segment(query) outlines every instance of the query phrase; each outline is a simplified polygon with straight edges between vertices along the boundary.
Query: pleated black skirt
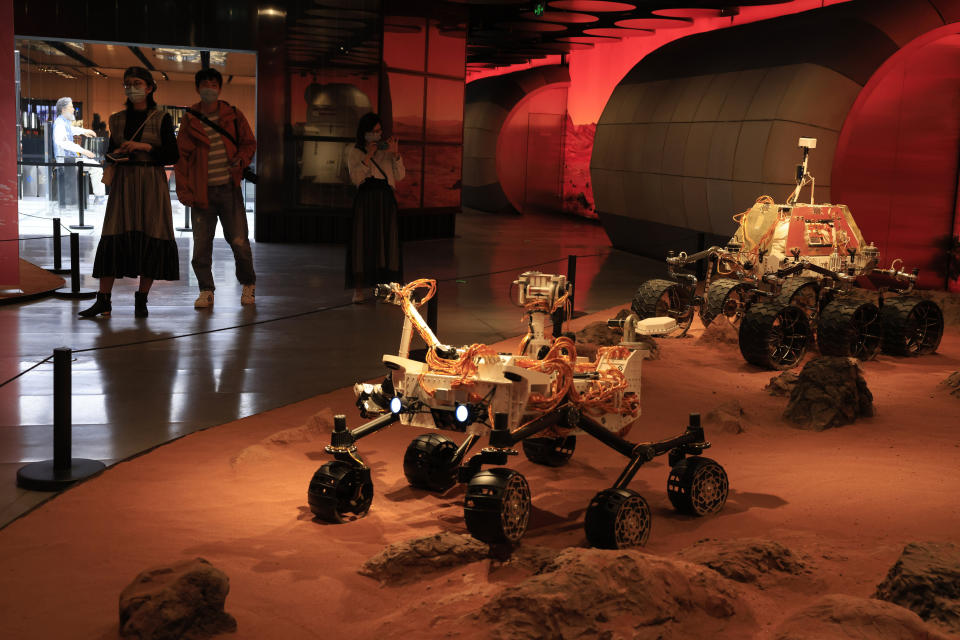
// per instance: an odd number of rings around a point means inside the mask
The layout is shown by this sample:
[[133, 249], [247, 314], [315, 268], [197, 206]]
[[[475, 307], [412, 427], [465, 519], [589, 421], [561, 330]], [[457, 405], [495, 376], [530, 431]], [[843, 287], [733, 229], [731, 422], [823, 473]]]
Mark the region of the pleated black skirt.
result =
[[399, 238], [397, 204], [393, 190], [385, 179], [368, 178], [360, 185], [354, 202], [353, 219], [353, 233], [346, 252], [346, 288], [366, 287], [392, 282], [402, 283], [402, 257]]

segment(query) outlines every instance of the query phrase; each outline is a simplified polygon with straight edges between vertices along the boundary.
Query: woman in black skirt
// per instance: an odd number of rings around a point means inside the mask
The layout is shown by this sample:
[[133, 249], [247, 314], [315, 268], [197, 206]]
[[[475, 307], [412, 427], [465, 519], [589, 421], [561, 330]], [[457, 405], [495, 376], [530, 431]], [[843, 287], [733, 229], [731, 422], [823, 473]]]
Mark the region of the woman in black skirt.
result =
[[110, 136], [107, 158], [115, 167], [101, 235], [94, 262], [93, 276], [100, 279], [97, 299], [94, 305], [78, 314], [83, 317], [109, 316], [112, 310], [111, 291], [116, 278], [139, 277], [139, 287], [135, 295], [135, 317], [147, 317], [147, 295], [154, 280], [179, 280], [179, 259], [173, 228], [170, 196], [164, 165], [174, 164], [179, 157], [171, 116], [158, 109], [153, 94], [157, 86], [150, 72], [142, 67], [130, 67], [124, 71], [123, 84], [127, 98], [125, 110], [112, 114], [109, 119]]
[[405, 177], [405, 169], [400, 156], [397, 137], [392, 137], [385, 143], [381, 143], [382, 125], [380, 118], [374, 113], [368, 113], [359, 120], [355, 145], [349, 148], [346, 159], [351, 180], [358, 188], [354, 204], [352, 237], [347, 249], [346, 260], [346, 288], [354, 288], [353, 303], [362, 303], [365, 299], [364, 289], [382, 282], [402, 282], [402, 262], [397, 215], [397, 205], [394, 193], [395, 184]]

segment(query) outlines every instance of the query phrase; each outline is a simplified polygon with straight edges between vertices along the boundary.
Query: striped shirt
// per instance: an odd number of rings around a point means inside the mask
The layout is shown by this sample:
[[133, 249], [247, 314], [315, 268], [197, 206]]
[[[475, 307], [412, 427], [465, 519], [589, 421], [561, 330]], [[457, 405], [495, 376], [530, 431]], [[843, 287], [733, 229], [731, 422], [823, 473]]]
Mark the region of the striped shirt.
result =
[[[229, 164], [223, 140], [220, 134], [211, 127], [205, 123], [202, 123], [204, 130], [210, 141], [210, 148], [208, 158], [208, 178], [207, 182], [208, 186], [217, 186], [225, 184], [230, 181]], [[208, 119], [219, 125], [219, 113], [213, 113], [211, 114], [205, 114]]]

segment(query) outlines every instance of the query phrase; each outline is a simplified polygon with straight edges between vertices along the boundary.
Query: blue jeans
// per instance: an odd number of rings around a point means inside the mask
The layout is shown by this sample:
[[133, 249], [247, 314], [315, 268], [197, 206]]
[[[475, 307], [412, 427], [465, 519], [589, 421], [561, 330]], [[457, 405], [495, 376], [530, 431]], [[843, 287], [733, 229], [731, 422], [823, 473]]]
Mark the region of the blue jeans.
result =
[[201, 291], [215, 291], [215, 286], [212, 273], [212, 254], [213, 244], [218, 217], [223, 228], [224, 236], [233, 251], [236, 267], [236, 277], [242, 285], [255, 284], [256, 280], [253, 264], [252, 252], [248, 236], [248, 229], [245, 208], [240, 187], [230, 183], [208, 187], [208, 208], [203, 209], [195, 208], [191, 210], [194, 244], [192, 264]]

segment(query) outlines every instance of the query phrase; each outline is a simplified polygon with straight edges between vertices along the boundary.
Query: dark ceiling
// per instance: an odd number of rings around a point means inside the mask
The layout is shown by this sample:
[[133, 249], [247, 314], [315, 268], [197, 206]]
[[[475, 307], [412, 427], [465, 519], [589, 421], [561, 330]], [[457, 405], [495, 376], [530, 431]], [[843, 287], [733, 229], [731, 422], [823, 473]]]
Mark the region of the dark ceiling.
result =
[[626, 0], [548, 0], [541, 2], [526, 0], [446, 0], [442, 2], [375, 0], [303, 0], [287, 5], [288, 45], [291, 64], [296, 67], [314, 68], [331, 63], [353, 66], [377, 63], [379, 36], [378, 17], [381, 12], [387, 16], [383, 25], [386, 30], [404, 28], [403, 24], [394, 24], [390, 16], [428, 15], [441, 21], [441, 29], [452, 30], [467, 29], [467, 60], [472, 69], [522, 63], [551, 55], [590, 48], [600, 43], [651, 36], [658, 30], [687, 28], [698, 18], [736, 15], [743, 6], [786, 4], [791, 0]]

